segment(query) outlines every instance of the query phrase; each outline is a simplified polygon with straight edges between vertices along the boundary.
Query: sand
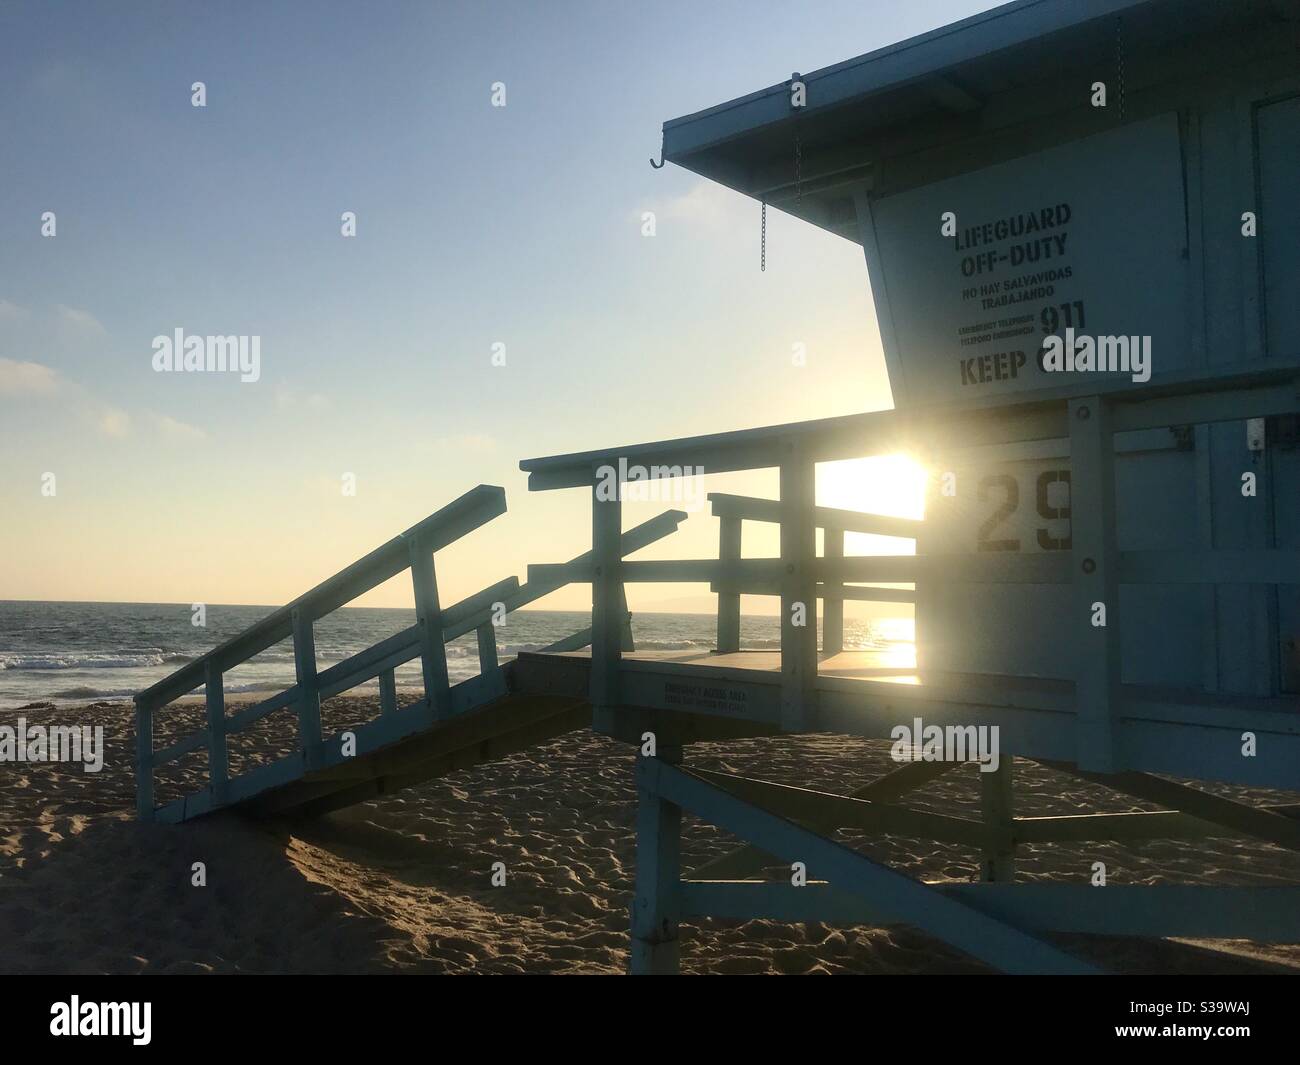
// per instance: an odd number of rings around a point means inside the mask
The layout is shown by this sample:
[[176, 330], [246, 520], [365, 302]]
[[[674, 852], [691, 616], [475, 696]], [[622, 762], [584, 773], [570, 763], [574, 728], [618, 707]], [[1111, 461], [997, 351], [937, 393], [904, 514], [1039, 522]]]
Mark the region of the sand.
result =
[[[115, 703], [76, 708], [33, 707], [22, 711], [30, 724], [104, 723], [107, 735], [106, 767], [95, 775], [74, 764], [0, 764], [0, 971], [8, 973], [256, 972], [619, 973], [626, 965], [628, 910], [634, 870], [632, 755], [628, 749], [584, 730], [511, 757], [304, 823], [256, 823], [228, 813], [178, 827], [135, 823], [131, 705]], [[986, 968], [911, 929], [711, 921], [682, 928], [682, 970], [697, 973], [979, 973]], [[1264, 885], [1300, 882], [1300, 856], [1253, 840], [1217, 839], [1118, 846], [1053, 844], [1021, 848], [1018, 870], [1021, 879], [1086, 883], [1094, 860], [1106, 862], [1111, 884], [1204, 883]], [[892, 768], [886, 744], [835, 735], [702, 744], [690, 750], [687, 764], [845, 793]], [[1056, 941], [1114, 971], [1149, 973], [1300, 972], [1300, 947], [1231, 941], [1198, 942], [1073, 936]], [[1018, 812], [1026, 816], [1150, 808], [1036, 765], [1016, 762]], [[977, 878], [978, 856], [964, 848], [897, 837], [841, 833], [839, 839], [912, 876], [966, 882]], [[908, 797], [915, 808], [978, 817], [977, 771], [963, 766]], [[735, 839], [690, 817], [682, 835], [687, 870], [736, 846]], [[269, 719], [232, 750], [232, 771], [273, 757], [286, 741], [284, 726]], [[373, 699], [335, 699], [324, 708], [328, 727], [366, 719], [375, 712]], [[204, 755], [196, 753], [159, 787], [160, 802], [203, 779]], [[172, 707], [159, 717], [159, 747], [194, 727], [199, 709]], [[1220, 792], [1257, 801], [1287, 802], [1287, 796], [1225, 787]], [[207, 886], [191, 886], [193, 862], [206, 864]], [[505, 862], [506, 886], [491, 886], [492, 863]]]

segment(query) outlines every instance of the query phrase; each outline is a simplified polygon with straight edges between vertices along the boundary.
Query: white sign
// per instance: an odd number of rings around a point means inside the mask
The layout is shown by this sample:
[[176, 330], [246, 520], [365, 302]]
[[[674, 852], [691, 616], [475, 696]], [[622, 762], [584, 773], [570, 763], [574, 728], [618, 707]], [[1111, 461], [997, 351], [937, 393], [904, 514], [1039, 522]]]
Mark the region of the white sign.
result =
[[1092, 358], [1058, 371], [1043, 367], [1043, 341], [1049, 336], [1088, 338], [1089, 351], [1149, 353], [1151, 379], [1189, 365], [1185, 198], [1177, 118], [1168, 114], [875, 201], [871, 209], [882, 279], [873, 276], [884, 338], [899, 406], [1073, 387], [1087, 374], [1100, 390], [1126, 386], [1141, 378], [1130, 368], [1100, 369]]

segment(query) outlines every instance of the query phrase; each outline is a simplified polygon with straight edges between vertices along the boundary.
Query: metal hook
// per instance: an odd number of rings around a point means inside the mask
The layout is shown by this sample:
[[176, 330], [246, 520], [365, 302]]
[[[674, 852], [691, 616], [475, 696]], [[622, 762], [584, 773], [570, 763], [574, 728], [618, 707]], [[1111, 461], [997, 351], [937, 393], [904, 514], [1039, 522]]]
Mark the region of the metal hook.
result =
[[656, 162], [653, 157], [650, 160], [650, 165], [656, 169], [661, 169], [665, 164], [663, 157], [662, 148], [660, 162]]

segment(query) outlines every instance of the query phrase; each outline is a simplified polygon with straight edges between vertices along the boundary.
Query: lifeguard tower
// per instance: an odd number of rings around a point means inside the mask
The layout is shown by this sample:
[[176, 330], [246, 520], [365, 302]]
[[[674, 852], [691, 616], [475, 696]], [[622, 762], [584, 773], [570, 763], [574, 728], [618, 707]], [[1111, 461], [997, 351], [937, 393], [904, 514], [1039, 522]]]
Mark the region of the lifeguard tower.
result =
[[[621, 561], [619, 504], [594, 499], [594, 726], [633, 742], [655, 732], [660, 756], [641, 759], [638, 877], [633, 919], [633, 970], [674, 970], [678, 922], [697, 916], [911, 922], [1007, 971], [1079, 971], [1086, 967], [1034, 936], [1042, 930], [1290, 938], [1300, 933], [1300, 890], [1013, 884], [1016, 843], [1051, 840], [1132, 840], [1221, 830], [1300, 847], [1296, 812], [1240, 804], [1164, 776], [1295, 789], [1300, 785], [1300, 475], [1296, 413], [1300, 408], [1300, 207], [1300, 5], [1262, 0], [1025, 0], [664, 124], [664, 159], [863, 245], [896, 411], [524, 462], [533, 489], [589, 486], [594, 470], [616, 463], [724, 471], [779, 466], [780, 502], [714, 497], [722, 529], [719, 563]], [[763, 724], [784, 733], [825, 730], [882, 738], [916, 718], [948, 727], [998, 726], [1004, 762], [982, 778], [985, 822], [974, 829], [890, 803], [934, 774], [934, 763], [914, 762], [848, 798], [684, 769], [677, 747], [703, 720]], [[816, 463], [902, 448], [925, 456], [933, 477], [915, 556], [842, 558], [844, 529], [900, 535], [899, 522], [814, 507]], [[702, 578], [720, 590], [719, 654], [710, 662], [651, 663], [621, 655], [615, 623], [623, 582]], [[908, 685], [857, 675], [840, 650], [844, 598], [888, 597], [869, 582], [914, 581], [919, 670]], [[1013, 817], [1009, 755], [1049, 762], [1176, 813], [1068, 817], [1033, 825]], [[939, 888], [917, 883], [836, 844], [819, 832], [844, 825], [979, 844], [988, 884]], [[824, 880], [816, 886], [680, 877], [676, 832], [684, 808]], [[738, 651], [735, 593], [780, 593], [783, 643], [777, 656]], [[780, 522], [780, 559], [739, 560], [739, 522]], [[824, 635], [791, 620], [820, 600]]]
[[[665, 124], [663, 158], [863, 246], [896, 410], [523, 461], [531, 490], [580, 489], [591, 496], [592, 551], [440, 607], [432, 554], [505, 510], [504, 492], [483, 485], [136, 699], [140, 817], [181, 821], [232, 805], [268, 814], [336, 809], [587, 725], [638, 746], [638, 842], [631, 959], [633, 972], [676, 972], [680, 925], [700, 916], [913, 925], [1006, 972], [1093, 972], [1045, 937], [1050, 932], [1300, 940], [1300, 888], [1016, 883], [1015, 848], [1024, 843], [1245, 835], [1300, 850], [1299, 805], [1238, 802], [1197, 781], [1300, 790], [1300, 321], [1300, 5], [1282, 0], [1024, 0]], [[997, 728], [1000, 767], [981, 774], [982, 821], [916, 810], [898, 801], [958, 763], [912, 760], [847, 796], [689, 768], [690, 743], [744, 736], [831, 732], [882, 739], [919, 718], [956, 736]], [[686, 516], [674, 510], [625, 532], [621, 497], [608, 480], [636, 467], [659, 474], [779, 469], [780, 499], [711, 496], [720, 525], [719, 558], [651, 561], [625, 557], [671, 533]], [[904, 450], [923, 457], [933, 476], [923, 522], [815, 506], [816, 464]], [[629, 582], [708, 582], [719, 595], [717, 650], [710, 654], [636, 652], [623, 591]], [[313, 622], [372, 586], [410, 568], [418, 624], [326, 670], [317, 671]], [[1149, 813], [1016, 818], [1011, 760], [1041, 761], [1165, 809]], [[925, 884], [840, 845], [827, 835], [840, 826], [960, 843], [983, 854], [981, 883]], [[593, 585], [592, 627], [553, 647], [499, 664], [491, 618], [573, 581]], [[844, 601], [915, 599], [918, 668], [882, 677], [867, 653], [843, 650]], [[227, 715], [221, 676], [235, 665], [287, 637], [294, 641], [297, 683], [257, 705]], [[296, 751], [231, 778], [226, 739], [281, 710], [296, 711]], [[352, 751], [321, 731], [320, 700], [378, 677], [381, 716], [350, 731]], [[753, 844], [682, 879], [678, 836], [686, 810]], [[206, 727], [156, 751], [153, 712], [204, 684]], [[780, 596], [780, 651], [741, 647], [740, 595]], [[209, 787], [156, 806], [154, 770], [206, 749]], [[845, 558], [846, 531], [913, 538], [917, 553]], [[448, 684], [445, 641], [477, 632], [481, 676]], [[742, 522], [778, 524], [780, 557], [742, 557]], [[755, 850], [807, 868], [807, 885], [753, 879]], [[401, 706], [392, 670], [412, 658], [422, 662], [423, 698]]]

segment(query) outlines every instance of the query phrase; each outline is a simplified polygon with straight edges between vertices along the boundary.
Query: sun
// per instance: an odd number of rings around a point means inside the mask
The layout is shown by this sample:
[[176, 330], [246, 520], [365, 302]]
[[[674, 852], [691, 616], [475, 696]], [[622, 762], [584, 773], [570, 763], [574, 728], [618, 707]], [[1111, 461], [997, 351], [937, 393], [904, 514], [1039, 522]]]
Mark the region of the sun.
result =
[[928, 472], [925, 466], [905, 452], [887, 455], [819, 464], [817, 475], [817, 500], [819, 505], [919, 520], [924, 517]]

